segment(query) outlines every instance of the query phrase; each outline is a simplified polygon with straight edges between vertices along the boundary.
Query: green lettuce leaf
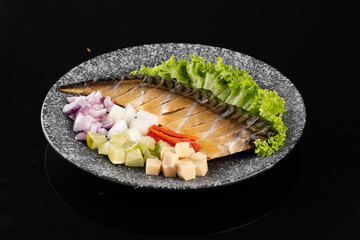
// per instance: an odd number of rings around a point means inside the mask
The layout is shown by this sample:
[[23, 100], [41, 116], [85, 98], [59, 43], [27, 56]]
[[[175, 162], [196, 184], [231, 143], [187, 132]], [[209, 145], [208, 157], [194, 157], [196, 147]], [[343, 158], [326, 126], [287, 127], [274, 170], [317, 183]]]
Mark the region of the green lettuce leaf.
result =
[[278, 96], [277, 92], [260, 88], [253, 79], [251, 75], [244, 70], [240, 70], [230, 65], [226, 65], [221, 58], [217, 58], [217, 62], [213, 63], [207, 61], [202, 57], [194, 55], [189, 55], [190, 61], [185, 59], [177, 60], [172, 55], [168, 60], [163, 62], [159, 65], [152, 67], [147, 67], [143, 66], [138, 70], [133, 71], [129, 74], [158, 75], [164, 77], [176, 78], [178, 82], [190, 85], [197, 88], [202, 88], [210, 90], [215, 95], [225, 102], [242, 108], [254, 114], [258, 114], [268, 120], [278, 132], [277, 135], [265, 141], [259, 139], [255, 140], [255, 152], [260, 156], [264, 156], [272, 154], [278, 150], [284, 143], [287, 129], [282, 120], [283, 113], [286, 111], [284, 99]]
[[200, 57], [196, 57], [195, 53], [194, 55], [188, 55], [191, 59], [191, 61], [187, 64], [186, 68], [189, 78], [190, 76], [191, 81], [191, 85], [197, 88], [203, 88], [205, 80], [207, 70], [208, 66], [209, 63], [211, 68], [211, 64], [209, 61], [208, 64], [204, 62], [204, 58]]

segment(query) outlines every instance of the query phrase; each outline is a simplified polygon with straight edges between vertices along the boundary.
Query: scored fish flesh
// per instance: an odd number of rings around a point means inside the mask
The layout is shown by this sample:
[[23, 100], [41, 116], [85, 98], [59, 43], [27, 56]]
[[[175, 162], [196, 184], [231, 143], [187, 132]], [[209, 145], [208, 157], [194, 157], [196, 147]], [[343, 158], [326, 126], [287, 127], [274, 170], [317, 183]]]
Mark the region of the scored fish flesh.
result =
[[265, 140], [277, 134], [277, 132], [268, 121], [256, 114], [252, 114], [243, 109], [237, 107], [223, 102], [208, 90], [204, 89], [199, 89], [179, 83], [174, 79], [170, 79], [157, 76], [129, 75], [131, 76], [111, 77], [100, 79], [95, 79], [84, 82], [67, 85], [59, 87], [59, 90], [66, 93], [87, 95], [95, 91], [100, 91], [103, 95], [111, 97], [115, 104], [125, 106], [128, 102], [138, 110], [143, 109], [159, 116], [159, 123], [174, 131], [199, 137], [198, 142], [200, 146], [199, 151], [207, 155], [209, 159], [213, 159], [249, 149], [253, 147], [255, 139]]

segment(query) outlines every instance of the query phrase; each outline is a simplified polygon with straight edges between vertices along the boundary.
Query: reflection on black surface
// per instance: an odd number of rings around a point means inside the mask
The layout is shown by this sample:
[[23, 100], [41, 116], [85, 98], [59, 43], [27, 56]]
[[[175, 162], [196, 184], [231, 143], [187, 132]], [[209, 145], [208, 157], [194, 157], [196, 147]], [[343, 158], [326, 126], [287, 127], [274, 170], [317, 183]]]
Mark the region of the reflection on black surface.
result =
[[264, 216], [277, 206], [290, 193], [297, 181], [301, 167], [300, 152], [296, 148], [284, 159], [273, 168], [255, 177], [242, 182], [221, 188], [196, 191], [160, 191], [144, 189], [135, 189], [107, 181], [86, 173], [71, 164], [58, 155], [52, 148], [48, 146], [45, 155], [45, 166], [48, 178], [53, 188], [66, 204], [81, 214], [102, 224], [111, 226], [122, 231], [129, 231], [139, 234], [165, 236], [184, 235], [212, 234], [243, 226]]

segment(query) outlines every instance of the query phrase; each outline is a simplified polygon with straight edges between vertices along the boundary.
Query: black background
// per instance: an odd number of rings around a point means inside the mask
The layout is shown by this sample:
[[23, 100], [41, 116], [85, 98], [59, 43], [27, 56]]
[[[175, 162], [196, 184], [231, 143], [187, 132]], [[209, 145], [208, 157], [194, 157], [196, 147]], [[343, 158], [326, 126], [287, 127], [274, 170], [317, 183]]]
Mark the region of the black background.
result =
[[[0, 206], [0, 239], [174, 239], [178, 238], [193, 239], [360, 239], [360, 178], [358, 113], [359, 91], [356, 85], [359, 79], [359, 27], [356, 7], [343, 1], [327, 1], [308, 4], [302, 1], [289, 3], [248, 1], [167, 1], [142, 3], [137, 1], [88, 1], [84, 2], [46, 1], [18, 1], [2, 0], [0, 4], [1, 113]], [[73, 67], [95, 56], [121, 48], [160, 42], [177, 42], [207, 44], [239, 51], [264, 61], [279, 70], [293, 82], [303, 96], [307, 112], [307, 122], [302, 138], [290, 155], [270, 170], [244, 182], [223, 188], [196, 192], [165, 192], [134, 189], [106, 182], [77, 169], [58, 156], [48, 145], [41, 128], [40, 117], [41, 106], [47, 92], [58, 79]]]

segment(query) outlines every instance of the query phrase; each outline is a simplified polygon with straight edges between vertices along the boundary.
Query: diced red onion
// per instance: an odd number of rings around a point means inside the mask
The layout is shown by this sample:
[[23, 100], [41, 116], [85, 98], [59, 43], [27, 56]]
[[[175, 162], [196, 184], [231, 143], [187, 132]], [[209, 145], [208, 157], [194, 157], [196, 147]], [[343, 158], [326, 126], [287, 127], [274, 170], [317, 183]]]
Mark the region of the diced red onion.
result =
[[103, 97], [103, 96], [99, 90], [97, 91], [96, 91], [94, 96], [101, 101], [101, 100]]
[[65, 105], [62, 110], [65, 114], [68, 114], [73, 113], [80, 109], [86, 102], [84, 97], [82, 96], [77, 98], [73, 101], [74, 102]]
[[87, 115], [89, 112], [92, 106], [89, 103], [85, 102], [76, 113], [76, 117], [80, 112], [82, 115]]
[[73, 129], [74, 132], [76, 132], [88, 129], [90, 128], [91, 124], [93, 121], [89, 116], [85, 116], [80, 113], [79, 113], [74, 122]]
[[90, 109], [88, 113], [90, 115], [94, 117], [95, 118], [99, 118], [103, 116], [107, 113], [107, 110], [105, 109], [96, 110]]
[[113, 126], [115, 122], [112, 119], [108, 118], [108, 115], [106, 115], [102, 117], [101, 116], [100, 123], [102, 123], [102, 128], [109, 129]]
[[113, 100], [108, 96], [106, 96], [104, 100], [104, 105], [105, 107], [108, 111], [109, 113], [111, 109], [114, 104]]
[[86, 140], [87, 132], [99, 132], [107, 135], [109, 131], [107, 130], [113, 127], [115, 123], [112, 119], [108, 118], [108, 114], [114, 105], [113, 100], [108, 96], [104, 97], [100, 91], [95, 91], [87, 96], [69, 97], [67, 99], [68, 103], [63, 107], [62, 111], [74, 120], [73, 131], [75, 132], [79, 132], [75, 137], [76, 140]]
[[76, 114], [74, 113], [70, 113], [68, 116], [73, 120], [75, 120], [76, 116]]
[[87, 94], [86, 99], [91, 98], [95, 95], [95, 91], [91, 92], [88, 96]]
[[92, 106], [91, 109], [95, 110], [99, 110], [104, 109], [104, 105], [102, 104], [96, 104]]
[[80, 132], [75, 136], [75, 140], [86, 140], [87, 133], [85, 132]]
[[92, 105], [96, 104], [100, 104], [101, 103], [100, 100], [94, 97], [87, 99], [86, 101]]
[[100, 127], [100, 126], [94, 123], [91, 123], [89, 128], [85, 130], [87, 130], [87, 132], [92, 132], [97, 133], [99, 131]]
[[76, 112], [76, 111], [81, 107], [74, 102], [71, 102], [73, 103], [67, 104], [65, 105], [62, 110], [63, 113], [68, 114]]
[[93, 92], [86, 97], [86, 101], [91, 104], [93, 105], [96, 104], [100, 104], [102, 103], [101, 100], [103, 97], [100, 91], [95, 91], [97, 92]]
[[88, 117], [91, 121], [91, 123], [99, 121], [97, 119], [90, 115], [86, 115], [86, 117]]
[[71, 103], [75, 101], [78, 97], [76, 96], [70, 96], [72, 97], [67, 97], [68, 104], [69, 103]]

